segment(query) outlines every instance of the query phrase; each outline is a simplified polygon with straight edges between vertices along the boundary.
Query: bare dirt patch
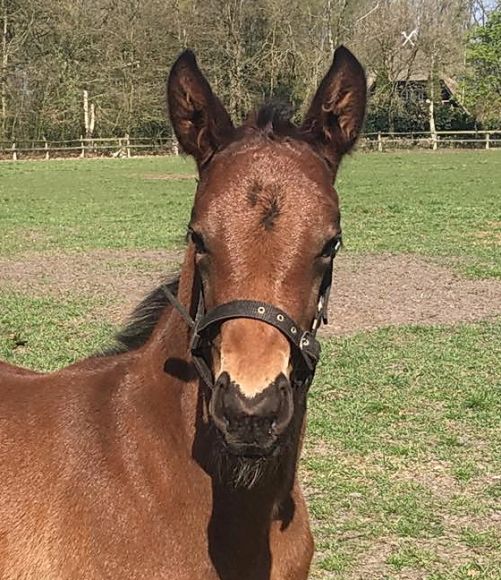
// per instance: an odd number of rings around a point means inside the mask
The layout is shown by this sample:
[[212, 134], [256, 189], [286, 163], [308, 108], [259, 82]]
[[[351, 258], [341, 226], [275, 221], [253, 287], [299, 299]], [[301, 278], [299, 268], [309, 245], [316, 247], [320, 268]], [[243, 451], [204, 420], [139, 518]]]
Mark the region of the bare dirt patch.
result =
[[[469, 280], [429, 259], [410, 255], [357, 255], [341, 254], [336, 260], [330, 307], [330, 325], [322, 330], [324, 334], [344, 335], [385, 326], [408, 324], [451, 324], [489, 319], [501, 314], [501, 280]], [[12, 259], [0, 258], [0, 288], [9, 288], [33, 295], [48, 294], [58, 296], [83, 295], [99, 299], [104, 305], [100, 315], [105, 315], [114, 323], [120, 322], [139, 300], [165, 276], [174, 272], [182, 261], [182, 253], [173, 251], [121, 251], [99, 250], [83, 253], [31, 253]]]
[[461, 492], [461, 486], [450, 473], [451, 468], [448, 463], [435, 460], [430, 460], [418, 465], [414, 465], [408, 468], [403, 467], [394, 474], [392, 479], [400, 481], [416, 483], [419, 484], [438, 498], [442, 499], [449, 499]]
[[483, 280], [472, 280], [463, 277], [429, 259], [411, 255], [400, 255], [384, 254], [355, 256], [342, 254], [336, 258], [330, 308], [330, 326], [323, 331], [338, 335], [349, 334], [361, 330], [369, 330], [384, 326], [411, 324], [425, 325], [436, 324], [451, 324], [489, 319], [501, 314], [501, 281], [489, 279]]
[[396, 542], [389, 539], [386, 540], [382, 539], [375, 543], [366, 546], [366, 549], [359, 558], [353, 570], [348, 577], [352, 580], [363, 580], [371, 578], [386, 578], [389, 570], [386, 561], [395, 548]]
[[36, 253], [26, 254], [15, 259], [0, 258], [0, 289], [7, 288], [31, 295], [49, 295], [63, 298], [83, 296], [98, 299], [103, 306], [96, 315], [104, 315], [113, 323], [120, 323], [147, 292], [160, 283], [166, 276], [171, 275], [178, 270], [182, 259], [182, 253], [173, 251], [153, 251], [97, 250], [84, 253]]

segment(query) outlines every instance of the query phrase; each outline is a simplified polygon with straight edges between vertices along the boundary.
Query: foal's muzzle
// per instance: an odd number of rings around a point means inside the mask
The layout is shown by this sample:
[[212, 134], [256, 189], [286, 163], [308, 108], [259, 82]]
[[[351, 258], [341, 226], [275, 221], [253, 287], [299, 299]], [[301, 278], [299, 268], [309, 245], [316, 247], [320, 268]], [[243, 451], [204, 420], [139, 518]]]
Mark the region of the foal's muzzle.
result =
[[[282, 310], [272, 305], [260, 302], [247, 300], [238, 300], [215, 307], [197, 321], [194, 327], [191, 346], [192, 360], [201, 378], [211, 389], [209, 408], [211, 419], [222, 435], [229, 451], [242, 456], [270, 456], [277, 447], [291, 420], [294, 410], [294, 401], [293, 390], [307, 391], [311, 383], [320, 351], [320, 346], [315, 337], [316, 328], [312, 330], [304, 330]], [[210, 359], [210, 351], [214, 338], [219, 334], [221, 324], [228, 320], [246, 318], [264, 322], [278, 330], [289, 342], [291, 349], [291, 365], [292, 369], [290, 380], [281, 373], [268, 385], [263, 385], [263, 389], [254, 396], [246, 396], [228, 373], [224, 372], [218, 377], [213, 377]]]
[[281, 436], [289, 424], [293, 414], [294, 406], [292, 388], [287, 378], [281, 373], [275, 381], [254, 397], [247, 397], [240, 391], [238, 385], [232, 382], [228, 373], [223, 372], [215, 383], [210, 402], [209, 409], [212, 420], [223, 436], [228, 449], [232, 453], [245, 456], [268, 456], [277, 448]]
[[[206, 312], [202, 281], [198, 277], [197, 310], [194, 318], [172, 293], [167, 286], [162, 287], [168, 299], [187, 323], [192, 332], [190, 348], [193, 364], [201, 379], [211, 390], [209, 409], [213, 422], [223, 435], [230, 450], [241, 455], [268, 455], [272, 453], [291, 420], [294, 410], [294, 399], [293, 392], [298, 390], [305, 396], [313, 379], [320, 352], [320, 345], [316, 337], [319, 326], [327, 321], [327, 307], [332, 275], [332, 263], [334, 252], [329, 267], [326, 271], [320, 287], [316, 311], [309, 329], [304, 329], [285, 312], [271, 304], [250, 300], [236, 300], [219, 305]], [[292, 372], [289, 380], [282, 374], [254, 397], [245, 397], [227, 373], [215, 378], [209, 361], [214, 338], [219, 334], [220, 326], [226, 321], [240, 318], [258, 320], [275, 328], [288, 340], [291, 348], [291, 360]]]

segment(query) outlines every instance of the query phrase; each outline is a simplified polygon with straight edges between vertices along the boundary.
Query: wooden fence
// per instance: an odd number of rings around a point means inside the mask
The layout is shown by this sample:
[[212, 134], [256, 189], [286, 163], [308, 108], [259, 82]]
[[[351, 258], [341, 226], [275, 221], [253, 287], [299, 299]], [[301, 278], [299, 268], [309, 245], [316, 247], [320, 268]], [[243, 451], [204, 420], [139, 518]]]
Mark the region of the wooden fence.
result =
[[[178, 146], [176, 141], [170, 138], [133, 138], [125, 135], [121, 137], [99, 138], [82, 138], [71, 141], [49, 141], [45, 139], [37, 141], [9, 142], [0, 142], [0, 159], [35, 159], [100, 157], [127, 158], [145, 155], [178, 155]], [[370, 150], [382, 152], [386, 150], [407, 149], [428, 149], [437, 150], [446, 148], [465, 149], [490, 149], [501, 148], [501, 130], [490, 130], [488, 131], [438, 131], [434, 134], [426, 133], [365, 133], [361, 138], [358, 145], [359, 150]]]
[[173, 139], [159, 138], [134, 138], [124, 135], [124, 137], [94, 138], [81, 138], [77, 140], [61, 141], [36, 140], [9, 143], [0, 141], [0, 159], [11, 159], [16, 161], [20, 159], [28, 159], [75, 158], [98, 157], [127, 158], [143, 155], [153, 155], [178, 154], [178, 145]]
[[396, 149], [430, 149], [435, 150], [447, 148], [466, 149], [482, 149], [501, 148], [501, 130], [483, 130], [473, 131], [438, 131], [434, 133], [427, 132], [389, 133], [365, 133], [360, 140], [359, 149], [382, 151]]

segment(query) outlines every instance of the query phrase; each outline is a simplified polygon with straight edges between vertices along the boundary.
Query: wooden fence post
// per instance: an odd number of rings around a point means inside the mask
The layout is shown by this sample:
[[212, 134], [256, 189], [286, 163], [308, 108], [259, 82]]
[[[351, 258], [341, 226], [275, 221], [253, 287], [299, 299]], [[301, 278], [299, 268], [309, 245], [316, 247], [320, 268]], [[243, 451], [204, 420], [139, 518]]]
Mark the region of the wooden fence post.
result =
[[129, 134], [127, 132], [125, 135], [126, 148], [126, 152], [127, 158], [129, 158], [131, 157], [130, 138]]
[[16, 147], [16, 143], [14, 141], [12, 144], [11, 150], [12, 148], [12, 157], [13, 161], [17, 161], [18, 159]]
[[45, 136], [43, 138], [44, 143], [45, 155], [45, 160], [49, 160], [50, 156], [49, 153], [49, 149], [48, 142]]
[[488, 150], [490, 149], [490, 133], [486, 133], [486, 136], [485, 149]]
[[378, 151], [381, 152], [383, 151], [383, 146], [382, 141], [381, 132], [378, 132], [378, 136], [377, 140], [378, 144]]
[[81, 148], [80, 158], [84, 158], [85, 156], [85, 145], [83, 136], [81, 134], [80, 138], [80, 142]]
[[432, 150], [434, 150], [434, 151], [438, 149], [438, 137], [436, 132], [432, 132]]

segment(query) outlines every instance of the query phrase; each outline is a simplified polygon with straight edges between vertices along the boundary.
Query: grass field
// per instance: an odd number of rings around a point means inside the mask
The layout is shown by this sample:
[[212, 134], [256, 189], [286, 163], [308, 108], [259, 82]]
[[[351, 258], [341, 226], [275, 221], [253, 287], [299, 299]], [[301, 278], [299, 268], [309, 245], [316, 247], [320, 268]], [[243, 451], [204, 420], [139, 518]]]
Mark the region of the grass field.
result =
[[[95, 248], [141, 249], [180, 247], [183, 242], [194, 190], [194, 165], [186, 159], [147, 158], [127, 160], [115, 160], [2, 163], [0, 170], [0, 247], [3, 255], [32, 250], [66, 249], [80, 251]], [[501, 276], [501, 268], [495, 252], [501, 238], [500, 195], [501, 173], [501, 151], [481, 152], [375, 154], [347, 159], [336, 182], [342, 198], [344, 241], [348, 250], [358, 252], [411, 252], [425, 255], [450, 257], [460, 262], [459, 266], [473, 276]], [[193, 179], [161, 179], [169, 174], [179, 177], [193, 175]]]
[[[472, 578], [499, 580], [501, 574], [501, 393], [500, 389], [501, 325], [499, 318], [447, 326], [396, 326], [324, 339], [323, 357], [310, 399], [308, 436], [301, 468], [318, 546], [312, 578], [465, 580]], [[4, 264], [26, 260], [48, 263], [56, 256], [87, 256], [96, 251], [116, 251], [105, 265], [117, 277], [136, 271], [148, 275], [147, 251], [182, 248], [195, 184], [193, 164], [183, 159], [150, 158], [144, 159], [0, 163], [0, 258]], [[412, 254], [449, 266], [458, 276], [474, 280], [500, 278], [499, 246], [501, 239], [501, 152], [412, 153], [355, 155], [343, 166], [337, 185], [342, 201], [345, 254], [387, 253]], [[47, 273], [47, 291], [2, 280], [0, 268], [0, 358], [43, 370], [58, 368], [106, 344], [114, 329], [112, 321], [94, 314], [109, 298], [80, 292], [53, 293], [53, 281]], [[116, 256], [134, 251], [127, 270], [116, 268]]]

